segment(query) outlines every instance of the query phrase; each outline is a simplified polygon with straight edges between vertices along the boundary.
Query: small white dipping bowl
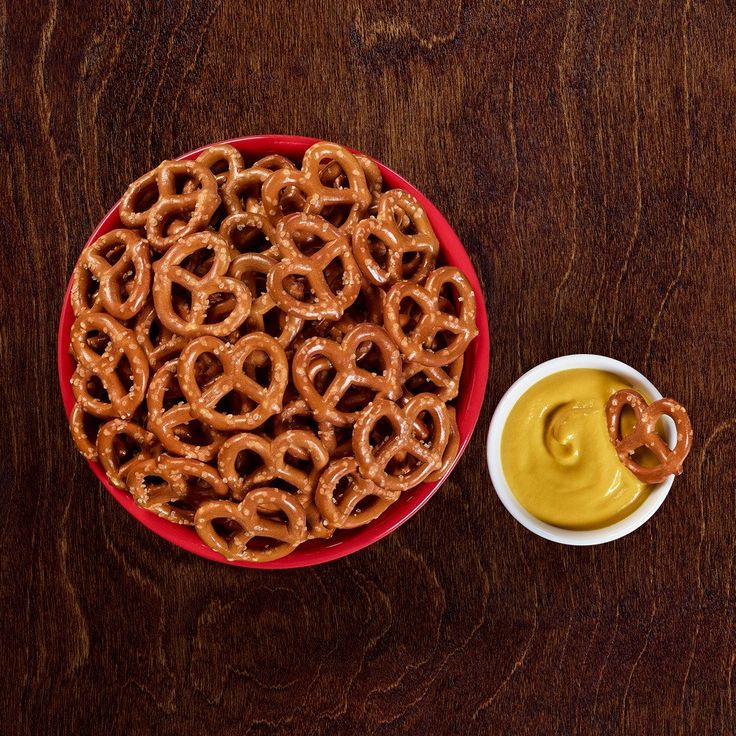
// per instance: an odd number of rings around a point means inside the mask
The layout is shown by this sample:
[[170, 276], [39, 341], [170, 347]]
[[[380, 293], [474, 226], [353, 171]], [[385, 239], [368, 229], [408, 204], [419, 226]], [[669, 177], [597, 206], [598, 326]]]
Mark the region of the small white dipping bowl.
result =
[[[574, 369], [595, 369], [608, 372], [617, 376], [624, 382], [641, 391], [654, 401], [663, 396], [646, 377], [629, 365], [609, 357], [591, 354], [575, 354], [561, 357], [542, 363], [521, 376], [508, 390], [501, 399], [493, 415], [487, 438], [487, 461], [493, 485], [500, 500], [513, 517], [529, 530], [546, 539], [568, 545], [593, 545], [605, 543], [623, 537], [641, 526], [654, 514], [664, 501], [673, 483], [674, 475], [653, 486], [646, 500], [635, 510], [625, 518], [609, 526], [593, 530], [574, 530], [562, 528], [543, 522], [528, 512], [518, 501], [508, 485], [501, 462], [501, 443], [503, 430], [511, 409], [526, 391], [539, 381], [553, 374]], [[666, 440], [670, 447], [674, 447], [676, 440], [675, 424], [669, 417], [664, 417]]]

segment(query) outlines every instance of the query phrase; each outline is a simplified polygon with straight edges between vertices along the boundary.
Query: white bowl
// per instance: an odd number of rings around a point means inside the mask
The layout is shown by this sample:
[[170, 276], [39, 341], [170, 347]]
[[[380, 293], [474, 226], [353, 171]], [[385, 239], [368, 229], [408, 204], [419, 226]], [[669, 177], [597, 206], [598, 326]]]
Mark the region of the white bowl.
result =
[[[562, 528], [543, 522], [528, 512], [519, 502], [513, 494], [504, 475], [501, 459], [501, 441], [503, 429], [511, 409], [525, 392], [539, 381], [553, 374], [573, 369], [596, 369], [609, 372], [619, 377], [635, 389], [641, 389], [653, 402], [663, 396], [646, 377], [629, 365], [609, 357], [591, 354], [575, 354], [561, 357], [542, 363], [521, 376], [508, 390], [501, 399], [493, 415], [487, 438], [487, 461], [493, 485], [500, 500], [513, 517], [529, 530], [546, 539], [568, 545], [592, 545], [604, 543], [623, 537], [641, 526], [654, 514], [664, 501], [673, 483], [673, 475], [653, 487], [644, 502], [624, 519], [603, 528], [592, 530], [574, 530]], [[665, 417], [666, 442], [673, 448], [676, 441], [676, 429], [671, 419]]]

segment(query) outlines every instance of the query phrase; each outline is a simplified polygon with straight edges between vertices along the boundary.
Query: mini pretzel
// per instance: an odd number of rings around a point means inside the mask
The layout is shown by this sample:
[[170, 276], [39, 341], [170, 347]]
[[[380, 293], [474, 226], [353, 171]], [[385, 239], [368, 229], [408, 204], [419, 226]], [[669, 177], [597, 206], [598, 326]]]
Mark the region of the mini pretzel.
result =
[[[606, 406], [607, 425], [610, 439], [622, 463], [641, 481], [651, 484], [660, 483], [672, 474], [680, 475], [683, 470], [683, 463], [690, 451], [692, 445], [693, 431], [687, 412], [679, 403], [669, 398], [662, 398], [649, 405], [639, 392], [627, 388], [613, 394], [609, 399]], [[657, 432], [655, 427], [661, 416], [668, 416], [675, 422], [677, 437], [675, 448], [671, 450]], [[654, 467], [646, 467], [637, 462], [632, 456], [636, 450], [643, 446], [648, 448], [661, 463]], [[626, 436], [622, 436], [620, 419], [623, 409], [628, 406], [634, 411], [636, 423], [632, 432]]]
[[[353, 456], [332, 461], [321, 476], [315, 495], [315, 503], [320, 513], [327, 522], [328, 527], [350, 529], [365, 525], [379, 516], [400, 496], [400, 492], [384, 489], [360, 475], [357, 462]], [[339, 485], [346, 477], [349, 484], [338, 500], [335, 499], [335, 493]], [[373, 498], [373, 504], [355, 512], [355, 508], [369, 498]]]
[[175, 333], [162, 325], [152, 304], [141, 310], [137, 316], [134, 331], [137, 343], [142, 347], [153, 370], [157, 369], [173, 356], [177, 356], [190, 340], [186, 337]]
[[[240, 212], [227, 216], [220, 225], [219, 233], [227, 242], [231, 249], [232, 259], [242, 253], [258, 252], [276, 259], [280, 257], [276, 241], [275, 229], [264, 215], [257, 212]], [[255, 246], [260, 245], [264, 239], [268, 247], [256, 250]]]
[[[74, 272], [71, 299], [72, 306], [76, 316], [103, 309], [117, 319], [126, 320], [136, 315], [146, 302], [151, 287], [151, 265], [148, 244], [137, 232], [124, 229], [118, 229], [105, 234], [83, 251]], [[88, 298], [92, 280], [98, 281], [97, 291], [91, 303]], [[111, 263], [107, 258], [116, 255], [117, 260]]]
[[[274, 419], [274, 433], [276, 437], [290, 430], [297, 429], [306, 429], [316, 433], [331, 459], [337, 458], [352, 454], [351, 436], [346, 439], [338, 438], [338, 428], [326, 421], [317, 421], [310, 407], [303, 399], [299, 398], [286, 403], [279, 414]], [[296, 458], [302, 460], [310, 457], [300, 447], [292, 447], [289, 452]]]
[[[357, 417], [353, 433], [353, 448], [362, 476], [391, 491], [402, 491], [417, 485], [442, 465], [443, 457], [451, 432], [450, 418], [445, 403], [432, 394], [421, 394], [409, 400], [403, 409], [388, 399], [376, 399]], [[376, 447], [372, 446], [371, 434], [381, 419], [387, 419], [392, 426], [393, 434]], [[418, 438], [415, 426], [417, 419], [425, 412], [430, 415], [434, 430], [433, 435], [423, 440]], [[392, 470], [389, 466], [392, 461], [403, 460], [408, 453], [418, 461], [415, 467], [402, 466]]]
[[[142, 348], [137, 343], [133, 332], [125, 327], [113, 317], [103, 313], [89, 313], [77, 319], [71, 330], [71, 347], [78, 364], [71, 383], [76, 400], [84, 410], [98, 417], [118, 418], [129, 419], [144, 399], [149, 375], [149, 365]], [[101, 356], [87, 344], [88, 333], [96, 331], [103, 334], [110, 340]], [[108, 395], [108, 402], [95, 397], [90, 392], [88, 382], [93, 377], [98, 378]], [[127, 359], [131, 372], [131, 387], [126, 389], [119, 373], [122, 358]]]
[[449, 468], [454, 462], [459, 450], [460, 442], [460, 435], [456, 418], [456, 410], [449, 406], [447, 410], [450, 424], [450, 436], [442, 458], [442, 462], [439, 468], [431, 474], [427, 476], [426, 481], [433, 482], [440, 479], [447, 473]]
[[73, 440], [82, 455], [89, 461], [96, 461], [98, 458], [96, 445], [90, 437], [84, 422], [90, 415], [83, 410], [79, 403], [75, 403], [69, 416], [69, 424]]
[[[401, 280], [422, 281], [433, 269], [439, 250], [439, 242], [424, 211], [413, 196], [401, 190], [391, 190], [380, 195], [376, 217], [362, 220], [355, 227], [353, 237], [354, 255], [363, 274], [373, 283], [380, 286], [391, 285]], [[416, 233], [406, 235], [396, 222], [396, 211], [404, 215]], [[377, 245], [382, 252], [386, 264], [379, 263], [374, 254]], [[411, 270], [407, 269], [406, 256], [414, 254]], [[372, 246], [371, 238], [379, 242]]]
[[[316, 337], [307, 339], [294, 355], [292, 366], [293, 380], [299, 392], [309, 405], [318, 421], [329, 422], [337, 426], [349, 426], [354, 420], [357, 413], [339, 409], [338, 405], [350, 388], [358, 387], [376, 392], [376, 396], [395, 400], [399, 398], [401, 391], [401, 358], [399, 352], [383, 328], [369, 323], [364, 323], [356, 326], [348, 333], [340, 344], [329, 339]], [[383, 371], [380, 375], [360, 367], [357, 362], [359, 347], [366, 342], [372, 343], [382, 355]], [[310, 369], [315, 360], [325, 360], [337, 372], [325, 392], [321, 393], [314, 384], [314, 378], [310, 374]]]
[[196, 159], [197, 163], [209, 169], [215, 177], [218, 187], [222, 187], [230, 177], [234, 176], [239, 171], [245, 167], [242, 156], [239, 151], [229, 144], [218, 144], [207, 148]]
[[[339, 230], [321, 217], [297, 213], [284, 218], [277, 227], [277, 240], [282, 259], [269, 273], [267, 283], [269, 293], [273, 299], [285, 312], [304, 319], [339, 319], [343, 313], [357, 299], [361, 286], [361, 276], [347, 239]], [[285, 282], [296, 277], [303, 277], [308, 283], [313, 295], [313, 301], [306, 301], [297, 297], [287, 289]], [[295, 242], [294, 236], [306, 234], [325, 244], [312, 255], [302, 255]], [[342, 263], [343, 272], [340, 287], [333, 291], [325, 278], [325, 270], [336, 258]]]
[[[255, 562], [263, 562], [278, 559], [287, 555], [307, 538], [305, 511], [299, 502], [289, 494], [274, 488], [261, 488], [250, 492], [240, 504], [227, 501], [210, 501], [201, 505], [195, 514], [195, 529], [205, 544], [229, 560], [241, 560]], [[270, 539], [272, 543], [260, 548], [248, 546], [253, 538]], [[225, 535], [214, 525], [219, 521], [237, 528]], [[274, 510], [286, 516], [285, 522], [273, 515]]]
[[[224, 336], [240, 326], [248, 316], [251, 305], [251, 293], [241, 281], [226, 276], [231, 261], [230, 250], [226, 242], [214, 232], [206, 231], [182, 238], [156, 263], [153, 290], [153, 296], [156, 312], [161, 323], [174, 333], [191, 337], [205, 335]], [[211, 298], [220, 293], [232, 294], [233, 300], [232, 311], [217, 323], [206, 322]], [[208, 271], [202, 276], [198, 276], [183, 265], [186, 259], [202, 250], [212, 251], [212, 260]], [[185, 317], [178, 314], [173, 305], [173, 288], [175, 284], [191, 292], [191, 307]]]
[[[275, 339], [263, 333], [257, 332], [243, 336], [232, 346], [208, 335], [195, 339], [182, 351], [178, 365], [179, 383], [194, 415], [216, 429], [226, 431], [246, 431], [258, 427], [270, 417], [280, 411], [288, 378], [289, 368], [284, 350]], [[244, 372], [244, 364], [254, 354], [265, 353], [270, 360], [270, 379], [267, 387], [262, 386]], [[195, 369], [198, 358], [207, 353], [214, 355], [222, 364], [222, 373], [203, 387], [198, 384]], [[253, 404], [252, 408], [244, 406], [239, 413], [223, 413], [216, 408], [219, 402], [232, 392], [236, 392], [242, 398]]]
[[189, 427], [195, 420], [188, 403], [178, 403], [166, 409], [164, 404], [167, 391], [177, 382], [177, 360], [172, 360], [160, 367], [151, 380], [147, 395], [148, 415], [148, 427], [156, 436], [166, 450], [170, 453], [207, 462], [215, 458], [226, 437], [220, 432], [206, 425], [202, 425], [201, 432], [207, 444], [195, 444], [193, 433]]
[[[266, 290], [259, 294], [256, 275], [267, 276], [276, 265], [276, 261], [261, 253], [245, 253], [237, 257], [232, 261], [229, 272], [231, 276], [244, 282], [251, 292], [253, 300], [251, 306], [250, 313], [245, 323], [250, 332], [264, 332], [276, 338], [280, 345], [286, 349], [303, 328], [304, 322], [301, 318], [287, 313], [280, 309]], [[278, 324], [278, 334], [271, 333], [267, 327], [265, 319], [277, 314]]]
[[[432, 272], [423, 287], [409, 282], [399, 282], [392, 287], [386, 297], [384, 326], [399, 347], [406, 359], [431, 367], [445, 366], [460, 357], [477, 334], [475, 294], [466, 277], [458, 269], [451, 267], [442, 267]], [[421, 312], [418, 322], [408, 334], [402, 329], [401, 320], [402, 302], [407, 298], [417, 304]], [[440, 310], [440, 293], [446, 284], [450, 284], [456, 289], [459, 315], [451, 314]], [[449, 333], [453, 336], [448, 346], [433, 350], [433, 345], [439, 333]]]
[[403, 370], [403, 396], [408, 399], [417, 394], [425, 392], [434, 393], [445, 403], [457, 398], [464, 361], [464, 357], [462, 355], [447, 366], [441, 367], [433, 367], [425, 366], [415, 362], [404, 363]]
[[[164, 162], [131, 184], [121, 200], [119, 211], [122, 223], [131, 228], [145, 227], [148, 240], [151, 246], [159, 252], [164, 252], [178, 239], [205, 228], [220, 203], [215, 176], [206, 166], [194, 161], [178, 160]], [[196, 189], [179, 192], [178, 180], [186, 179], [188, 184], [196, 181]], [[152, 205], [147, 203], [155, 196]], [[175, 221], [177, 228], [171, 227]]]
[[[321, 471], [329, 462], [329, 454], [322, 444], [313, 433], [305, 430], [289, 430], [272, 440], [247, 432], [235, 435], [225, 442], [218, 455], [218, 467], [220, 474], [232, 491], [233, 498], [239, 501], [252, 488], [271, 484], [276, 480], [285, 481], [293, 487], [303, 503], [312, 496]], [[248, 451], [259, 456], [263, 464], [243, 477], [238, 468], [238, 457], [243, 451]], [[302, 458], [308, 458], [312, 469], [308, 473], [287, 462], [287, 455], [292, 454], [294, 449], [299, 450]]]
[[[305, 201], [304, 214], [319, 214], [326, 208], [337, 205], [350, 207], [350, 211], [340, 228], [351, 233], [353, 226], [363, 217], [371, 203], [371, 195], [368, 189], [364, 172], [360, 164], [348, 150], [335, 144], [321, 142], [313, 145], [304, 154], [301, 170], [280, 169], [272, 174], [264, 184], [262, 190], [262, 200], [265, 213], [274, 224], [284, 215], [281, 200], [282, 191], [290, 187], [298, 189]], [[347, 179], [347, 187], [341, 188], [326, 186], [320, 179], [321, 165], [326, 159], [337, 163], [342, 169]]]
[[[99, 460], [111, 482], [116, 486], [122, 489], [126, 488], [125, 479], [130, 467], [138, 461], [157, 456], [160, 452], [160, 446], [153, 434], [134, 422], [120, 419], [114, 419], [102, 425], [98, 433], [96, 442]], [[131, 458], [125, 460], [127, 449], [120, 439], [124, 435], [138, 445], [139, 449]]]
[[[138, 505], [174, 523], [190, 525], [194, 524], [194, 515], [203, 502], [227, 496], [228, 488], [215, 469], [210, 466], [196, 460], [160, 454], [158, 457], [138, 461], [129, 467], [126, 480], [128, 488]], [[153, 485], [147, 481], [147, 477], [159, 477], [163, 482]]]

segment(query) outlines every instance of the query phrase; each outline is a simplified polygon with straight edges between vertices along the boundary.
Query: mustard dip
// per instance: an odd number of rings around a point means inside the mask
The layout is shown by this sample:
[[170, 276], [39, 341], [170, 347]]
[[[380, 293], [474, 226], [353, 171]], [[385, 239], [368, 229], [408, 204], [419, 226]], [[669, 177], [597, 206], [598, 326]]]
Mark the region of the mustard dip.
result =
[[502, 433], [501, 456], [504, 474], [512, 492], [525, 509], [540, 520], [559, 527], [579, 530], [600, 528], [619, 521], [635, 510], [647, 497], [650, 487], [636, 478], [619, 460], [607, 432], [605, 409], [608, 398], [618, 390], [631, 387], [609, 372], [592, 369], [574, 369], [560, 372], [544, 378], [522, 395], [510, 412]]

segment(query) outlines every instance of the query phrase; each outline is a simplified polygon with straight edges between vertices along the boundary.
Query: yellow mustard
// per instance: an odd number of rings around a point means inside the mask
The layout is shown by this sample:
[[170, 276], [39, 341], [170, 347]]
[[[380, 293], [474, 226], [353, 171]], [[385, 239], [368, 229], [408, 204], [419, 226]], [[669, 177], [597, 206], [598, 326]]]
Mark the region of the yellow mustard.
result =
[[632, 388], [611, 373], [593, 369], [576, 369], [556, 373], [540, 381], [523, 394], [510, 412], [502, 434], [501, 457], [504, 473], [511, 490], [523, 507], [539, 520], [568, 529], [596, 529], [615, 523], [634, 511], [646, 498], [650, 487], [636, 478], [619, 460], [607, 433], [605, 409], [608, 398], [619, 389]]

